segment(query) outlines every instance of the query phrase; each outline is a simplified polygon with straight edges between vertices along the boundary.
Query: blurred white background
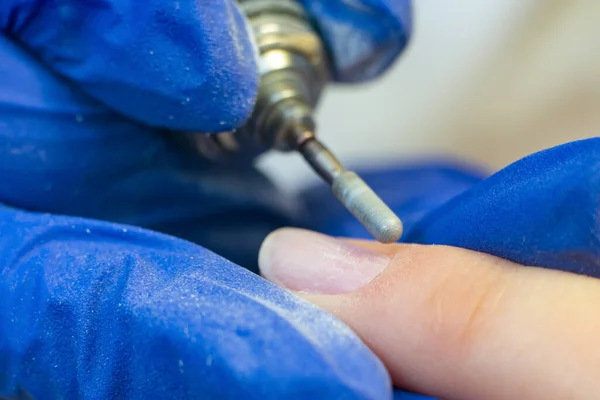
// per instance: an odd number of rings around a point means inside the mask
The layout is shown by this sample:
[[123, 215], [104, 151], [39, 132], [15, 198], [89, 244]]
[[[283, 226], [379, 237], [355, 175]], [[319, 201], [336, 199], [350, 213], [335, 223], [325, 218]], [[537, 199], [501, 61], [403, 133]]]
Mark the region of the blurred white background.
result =
[[[359, 87], [333, 87], [326, 94], [318, 112], [319, 135], [347, 165], [378, 165], [405, 161], [428, 155], [442, 155], [480, 164], [494, 171], [530, 153], [575, 139], [594, 136], [600, 127], [600, 2], [592, 0], [472, 0], [420, 1], [414, 0], [414, 35], [408, 49], [389, 72], [379, 80]], [[260, 161], [260, 166], [284, 190], [294, 192], [317, 179], [299, 156], [271, 154]]]

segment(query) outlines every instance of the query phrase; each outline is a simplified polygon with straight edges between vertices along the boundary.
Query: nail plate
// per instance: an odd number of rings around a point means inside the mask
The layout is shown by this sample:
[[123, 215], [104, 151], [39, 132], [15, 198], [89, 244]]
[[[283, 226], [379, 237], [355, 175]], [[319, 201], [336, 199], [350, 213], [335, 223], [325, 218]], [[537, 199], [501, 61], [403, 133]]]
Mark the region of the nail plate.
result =
[[297, 229], [281, 229], [269, 235], [262, 245], [259, 257], [259, 263], [262, 275], [273, 282], [288, 289], [301, 292], [320, 294], [338, 294], [352, 292], [369, 283], [386, 268], [390, 261], [388, 256], [360, 248], [351, 244], [346, 241], [309, 231]]

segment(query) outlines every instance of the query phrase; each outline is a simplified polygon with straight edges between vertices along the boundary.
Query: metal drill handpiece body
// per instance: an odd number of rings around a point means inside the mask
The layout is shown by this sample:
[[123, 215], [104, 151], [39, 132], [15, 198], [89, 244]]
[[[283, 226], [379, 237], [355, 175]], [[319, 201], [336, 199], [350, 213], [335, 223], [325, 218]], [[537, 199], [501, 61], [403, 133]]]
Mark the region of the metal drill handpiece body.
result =
[[315, 32], [302, 7], [292, 0], [238, 0], [241, 8], [248, 20], [252, 30], [259, 54], [260, 85], [253, 114], [238, 134], [247, 137], [252, 137], [266, 148], [285, 152], [297, 150], [302, 142], [308, 138], [304, 137], [314, 131], [313, 111], [328, 80], [327, 60], [320, 38]]
[[258, 49], [259, 59], [260, 84], [254, 112], [244, 126], [234, 133], [221, 134], [198, 140], [197, 147], [209, 157], [222, 156], [226, 153], [238, 151], [244, 142], [258, 144], [264, 149], [273, 149], [285, 152], [299, 151], [313, 168], [332, 188], [333, 193], [376, 239], [385, 243], [397, 242], [402, 232], [402, 222], [357, 175], [345, 169], [330, 151], [316, 139], [313, 112], [320, 98], [322, 91], [328, 80], [327, 56], [323, 44], [302, 7], [293, 0], [237, 0], [247, 18]]

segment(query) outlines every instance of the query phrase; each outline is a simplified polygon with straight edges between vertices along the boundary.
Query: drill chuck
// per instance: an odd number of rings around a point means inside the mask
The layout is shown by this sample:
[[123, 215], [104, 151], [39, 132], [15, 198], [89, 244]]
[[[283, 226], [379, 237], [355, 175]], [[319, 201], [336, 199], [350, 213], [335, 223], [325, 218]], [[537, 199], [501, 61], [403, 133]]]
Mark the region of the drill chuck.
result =
[[255, 147], [258, 152], [271, 149], [285, 152], [297, 150], [307, 131], [314, 132], [313, 110], [317, 106], [322, 92], [329, 79], [326, 56], [320, 37], [315, 31], [303, 8], [292, 0], [238, 0], [238, 4], [246, 17], [257, 48], [260, 83], [253, 114], [245, 124], [234, 133], [230, 132], [213, 135], [194, 135], [193, 139], [199, 152], [208, 158], [216, 160], [225, 160], [235, 156], [242, 148]]
[[215, 160], [226, 159], [250, 147], [256, 148], [258, 153], [262, 150], [299, 151], [313, 168], [332, 188], [333, 193], [376, 239], [385, 243], [397, 242], [402, 232], [402, 222], [357, 175], [345, 169], [330, 151], [316, 139], [313, 112], [319, 101], [322, 92], [329, 79], [328, 60], [322, 41], [302, 7], [294, 0], [238, 0], [238, 4], [246, 17], [257, 47], [260, 82], [253, 114], [245, 124], [235, 132], [212, 135], [193, 135], [196, 149], [207, 158]]

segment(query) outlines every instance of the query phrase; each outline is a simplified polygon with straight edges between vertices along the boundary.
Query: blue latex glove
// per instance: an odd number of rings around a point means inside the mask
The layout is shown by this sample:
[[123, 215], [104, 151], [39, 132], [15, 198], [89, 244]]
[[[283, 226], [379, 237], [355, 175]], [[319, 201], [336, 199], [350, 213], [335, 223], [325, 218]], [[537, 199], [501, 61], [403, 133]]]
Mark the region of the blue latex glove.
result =
[[[252, 169], [215, 171], [177, 150], [160, 127], [210, 133], [235, 128], [249, 115], [256, 92], [257, 75], [252, 48], [240, 13], [231, 1], [149, 1], [142, 5], [126, 0], [78, 1], [10, 1], [0, 4], [0, 21], [5, 35], [0, 36], [0, 138], [0, 173], [4, 180], [0, 188], [0, 201], [22, 209], [95, 218], [142, 226], [190, 239], [242, 264], [255, 263], [256, 251], [263, 237], [275, 227], [290, 223], [290, 216], [303, 221], [302, 212], [287, 199], [282, 199], [262, 177]], [[329, 48], [335, 56], [334, 69], [339, 81], [354, 81], [376, 77], [405, 46], [410, 32], [410, 3], [405, 0], [370, 0], [352, 3], [339, 1], [304, 1], [308, 9], [320, 24]], [[228, 238], [237, 239], [240, 247], [232, 250]]]
[[[38, 398], [135, 399], [164, 398], [308, 398], [378, 399], [391, 397], [389, 378], [376, 357], [342, 323], [198, 245], [199, 243], [249, 268], [255, 264], [258, 245], [270, 230], [303, 219], [302, 207], [279, 195], [255, 170], [215, 169], [179, 152], [169, 139], [167, 129], [212, 132], [236, 128], [250, 113], [258, 84], [253, 50], [242, 17], [232, 1], [10, 0], [0, 3], [0, 143], [0, 337], [0, 395], [8, 395], [20, 386]], [[334, 58], [335, 78], [342, 83], [373, 78], [382, 72], [405, 46], [410, 26], [409, 1], [367, 0], [360, 2], [304, 1], [322, 29]], [[154, 231], [173, 234], [197, 244], [160, 234]]]

